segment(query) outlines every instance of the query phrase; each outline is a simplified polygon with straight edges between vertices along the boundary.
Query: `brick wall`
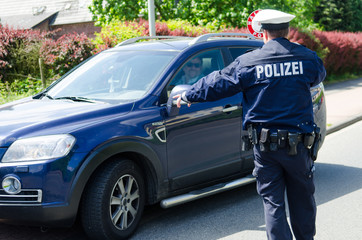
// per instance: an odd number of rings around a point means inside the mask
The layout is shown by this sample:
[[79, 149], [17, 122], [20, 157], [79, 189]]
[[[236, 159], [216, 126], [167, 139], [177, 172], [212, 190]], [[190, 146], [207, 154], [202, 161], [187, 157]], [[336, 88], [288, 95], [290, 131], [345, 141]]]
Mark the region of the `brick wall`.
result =
[[74, 33], [74, 32], [78, 33], [82, 33], [84, 32], [88, 37], [92, 38], [96, 35], [94, 35], [95, 32], [99, 32], [101, 31], [101, 27], [96, 27], [93, 22], [86, 22], [84, 23], [70, 24], [51, 26], [51, 30], [55, 30], [56, 29], [61, 28], [61, 31], [57, 32], [57, 36], [59, 37], [62, 35], [69, 33]]

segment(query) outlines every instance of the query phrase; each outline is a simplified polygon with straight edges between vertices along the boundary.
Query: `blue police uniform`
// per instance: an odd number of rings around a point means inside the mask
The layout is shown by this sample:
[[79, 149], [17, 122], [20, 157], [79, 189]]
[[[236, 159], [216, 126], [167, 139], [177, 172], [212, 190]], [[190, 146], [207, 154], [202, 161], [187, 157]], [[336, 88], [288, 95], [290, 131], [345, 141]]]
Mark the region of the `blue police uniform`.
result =
[[[220, 71], [216, 71], [201, 79], [193, 85], [190, 90], [182, 94], [182, 100], [190, 102], [198, 102], [211, 101], [231, 96], [241, 91], [243, 92], [243, 129], [252, 124], [260, 132], [261, 128], [269, 129], [271, 133], [281, 130], [302, 134], [312, 132], [315, 127], [313, 120], [313, 106], [310, 91], [310, 87], [314, 86], [323, 81], [326, 75], [323, 63], [316, 53], [299, 44], [292, 43], [285, 38], [278, 38], [269, 41], [261, 48], [240, 56], [227, 67]], [[289, 227], [285, 211], [284, 193], [287, 192], [291, 226], [296, 239], [313, 239], [315, 232], [316, 205], [314, 200], [313, 163], [308, 150], [300, 141], [297, 147], [298, 154], [290, 155], [287, 148], [279, 148], [275, 151], [261, 151], [260, 144], [254, 144], [255, 168], [253, 173], [257, 180], [257, 191], [262, 196], [265, 210], [266, 227], [268, 239], [292, 239], [292, 234]]]

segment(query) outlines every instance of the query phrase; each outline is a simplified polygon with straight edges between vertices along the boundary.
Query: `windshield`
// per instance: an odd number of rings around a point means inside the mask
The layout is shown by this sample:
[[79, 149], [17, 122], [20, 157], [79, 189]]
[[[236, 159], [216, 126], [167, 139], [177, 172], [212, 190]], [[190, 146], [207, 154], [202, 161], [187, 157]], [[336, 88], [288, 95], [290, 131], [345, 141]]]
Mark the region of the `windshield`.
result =
[[136, 100], [144, 96], [147, 92], [157, 80], [159, 76], [166, 67], [171, 61], [177, 53], [175, 52], [136, 51], [110, 51], [101, 53], [91, 59], [71, 73], [50, 89], [47, 93], [48, 97], [54, 99], [70, 99], [81, 98], [112, 103], [127, 102]]

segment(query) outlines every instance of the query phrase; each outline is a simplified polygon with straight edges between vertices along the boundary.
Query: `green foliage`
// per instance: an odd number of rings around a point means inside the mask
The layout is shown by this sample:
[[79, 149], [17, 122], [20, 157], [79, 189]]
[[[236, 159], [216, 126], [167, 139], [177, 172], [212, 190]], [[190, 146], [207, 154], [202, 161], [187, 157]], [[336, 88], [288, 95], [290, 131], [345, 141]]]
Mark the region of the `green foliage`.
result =
[[30, 44], [18, 41], [15, 45], [12, 50], [12, 55], [8, 62], [11, 66], [11, 71], [7, 75], [7, 81], [11, 81], [11, 79], [18, 78], [19, 75], [23, 75], [25, 77], [28, 75], [38, 78], [40, 78], [40, 71], [39, 62], [40, 54], [39, 50], [41, 45], [41, 41], [37, 41]]
[[147, 1], [129, 0], [125, 1], [113, 0], [109, 0], [105, 1], [101, 0], [93, 0], [92, 4], [89, 8], [93, 15], [93, 20], [95, 20], [98, 25], [103, 25], [109, 23], [113, 20], [133, 20], [139, 17], [139, 14], [144, 11], [147, 7]]
[[[235, 1], [231, 0], [210, 0], [206, 1], [188, 0], [177, 1], [173, 0], [155, 0], [155, 7], [158, 14], [158, 19], [162, 21], [167, 21], [173, 19], [187, 20], [194, 25], [211, 26], [215, 29], [220, 29], [226, 27], [246, 27], [247, 18], [254, 10], [271, 8], [280, 10], [295, 14], [298, 17], [292, 22], [293, 26], [308, 28], [315, 28], [317, 25], [313, 23], [313, 16], [315, 8], [319, 4], [319, 0], [271, 0], [267, 1], [261, 0], [239, 0]], [[148, 0], [93, 0], [90, 10], [98, 24], [105, 25], [109, 23], [113, 20], [134, 20], [142, 17], [148, 19]]]
[[145, 35], [146, 26], [142, 25], [137, 22], [126, 22], [118, 20], [112, 20], [110, 23], [102, 27], [101, 32], [97, 33], [95, 32], [96, 36], [92, 42], [96, 45], [96, 52], [98, 52], [108, 48], [113, 47], [117, 44], [127, 39], [128, 39]]
[[203, 26], [196, 26], [190, 23], [189, 21], [185, 20], [169, 20], [165, 22], [167, 26], [170, 31], [173, 31], [181, 29], [184, 31], [185, 31], [186, 35], [195, 36], [197, 36], [203, 34], [207, 32], [214, 32], [218, 30], [216, 29], [211, 26], [201, 27]]
[[353, 32], [362, 31], [362, 0], [347, 0], [343, 1], [337, 0], [321, 0], [319, 5], [316, 9], [314, 20], [321, 25], [322, 25], [325, 30], [330, 31], [336, 30], [345, 31], [351, 31]]
[[25, 80], [21, 79], [16, 79], [10, 83], [8, 82], [0, 82], [0, 104], [2, 104], [29, 96], [33, 95], [41, 90], [42, 90], [42, 84], [40, 80], [35, 80], [28, 77]]

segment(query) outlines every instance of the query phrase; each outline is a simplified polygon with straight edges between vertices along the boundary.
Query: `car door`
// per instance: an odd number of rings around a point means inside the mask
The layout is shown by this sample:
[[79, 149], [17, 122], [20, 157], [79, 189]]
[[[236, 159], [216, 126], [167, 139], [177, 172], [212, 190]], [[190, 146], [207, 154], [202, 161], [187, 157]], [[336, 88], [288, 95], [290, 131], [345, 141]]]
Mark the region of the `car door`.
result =
[[[168, 171], [171, 189], [175, 190], [219, 179], [240, 173], [241, 167], [240, 150], [241, 118], [241, 93], [234, 96], [213, 102], [195, 103], [188, 107], [184, 104], [180, 109], [178, 115], [173, 117], [166, 117], [165, 121], [167, 140]], [[203, 76], [212, 71], [222, 69], [224, 64], [220, 49], [214, 49], [200, 53], [189, 58], [171, 81], [169, 88], [181, 82], [177, 79], [183, 74], [183, 69], [189, 62], [198, 57], [202, 58]]]

